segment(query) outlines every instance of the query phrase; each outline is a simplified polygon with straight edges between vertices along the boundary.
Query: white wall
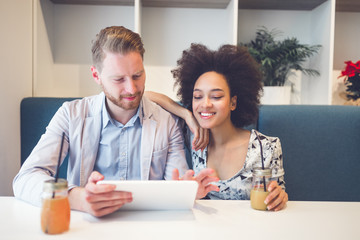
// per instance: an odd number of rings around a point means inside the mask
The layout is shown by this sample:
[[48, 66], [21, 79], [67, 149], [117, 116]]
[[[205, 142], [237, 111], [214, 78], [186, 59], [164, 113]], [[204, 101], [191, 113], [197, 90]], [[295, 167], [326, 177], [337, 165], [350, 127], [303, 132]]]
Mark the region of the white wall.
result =
[[311, 12], [311, 20], [310, 33], [312, 37], [312, 41], [311, 44], [320, 44], [321, 46], [319, 53], [310, 59], [311, 68], [318, 69], [320, 73], [320, 77], [306, 77], [302, 84], [302, 91], [305, 93], [302, 96], [302, 103], [307, 104], [331, 104], [332, 92], [332, 77], [333, 55], [333, 51], [334, 43], [333, 39], [334, 35], [334, 26], [335, 0], [328, 0], [313, 10]]
[[33, 0], [36, 2], [35, 7], [36, 14], [35, 27], [35, 46], [34, 50], [35, 58], [35, 73], [34, 96], [69, 97], [81, 97], [96, 94], [101, 91], [97, 84], [93, 80], [90, 70], [91, 62], [91, 43], [97, 33], [104, 27], [115, 25], [122, 25], [130, 29], [134, 30], [134, 6], [110, 6], [88, 5], [72, 5], [54, 4], [48, 0]]
[[289, 37], [294, 37], [298, 39], [301, 43], [309, 44], [311, 40], [310, 29], [310, 19], [311, 11], [294, 11], [272, 10], [239, 10], [238, 18], [239, 20], [239, 24], [238, 41], [244, 43], [250, 42], [251, 40], [255, 39], [256, 35], [256, 30], [263, 26], [267, 27], [269, 30], [274, 29], [280, 30], [282, 33], [278, 39], [280, 40]]
[[0, 25], [1, 33], [0, 44], [1, 48], [0, 69], [1, 74], [0, 83], [0, 105], [1, 111], [0, 128], [0, 196], [12, 195], [12, 180], [19, 169], [20, 165], [20, 102], [22, 98], [31, 96], [32, 86], [32, 1], [14, 0], [0, 0]]
[[360, 39], [360, 25], [359, 27], [360, 19], [360, 12], [337, 12], [335, 15], [335, 36], [334, 59], [334, 69], [341, 70], [345, 68], [345, 64], [344, 61], [350, 60], [356, 62], [360, 60], [360, 49], [359, 45]]
[[231, 8], [224, 9], [174, 8], [166, 8], [142, 7], [142, 22], [141, 33], [146, 50], [145, 55], [145, 64], [147, 76], [146, 89], [164, 93], [176, 100], [176, 94], [173, 88], [174, 81], [170, 71], [176, 66], [176, 61], [182, 56], [182, 51], [189, 48], [192, 43], [201, 43], [212, 49], [217, 49], [221, 44], [232, 43], [234, 37], [229, 26], [229, 15], [233, 15]]
[[360, 60], [360, 46], [359, 48], [360, 30], [359, 24], [360, 20], [360, 14], [352, 12], [337, 12], [335, 15], [335, 26], [334, 49], [334, 69], [333, 73], [332, 82], [333, 87], [332, 104], [337, 105], [343, 105], [346, 100], [344, 97], [346, 88], [344, 84], [344, 78], [337, 78], [340, 76], [341, 72], [346, 66], [344, 62], [349, 60], [355, 63]]

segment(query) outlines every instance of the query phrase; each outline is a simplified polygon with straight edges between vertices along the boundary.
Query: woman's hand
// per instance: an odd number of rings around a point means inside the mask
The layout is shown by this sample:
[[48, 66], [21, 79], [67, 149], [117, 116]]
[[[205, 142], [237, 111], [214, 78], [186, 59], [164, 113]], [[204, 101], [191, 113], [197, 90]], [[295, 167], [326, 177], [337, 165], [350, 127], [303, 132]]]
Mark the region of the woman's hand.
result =
[[268, 211], [269, 210], [271, 210], [278, 211], [282, 209], [286, 206], [286, 202], [288, 201], [288, 194], [278, 185], [276, 181], [271, 181], [268, 187], [269, 194], [265, 200], [265, 204], [267, 204]]
[[186, 118], [184, 119], [191, 132], [195, 135], [194, 136], [192, 143], [192, 148], [197, 151], [200, 149], [203, 151], [208, 144], [209, 142], [209, 130], [207, 129], [201, 128], [197, 121], [191, 112], [189, 111]]
[[209, 192], [214, 191], [219, 191], [219, 188], [215, 185], [210, 183], [219, 181], [219, 178], [210, 175], [214, 174], [214, 170], [209, 168], [206, 168], [201, 170], [197, 176], [194, 176], [194, 172], [193, 170], [189, 170], [185, 172], [184, 177], [183, 175], [180, 179], [179, 177], [179, 173], [178, 169], [174, 169], [173, 172], [172, 176], [172, 180], [193, 180], [198, 182], [198, 189], [196, 197], [196, 199], [200, 199], [206, 196]]

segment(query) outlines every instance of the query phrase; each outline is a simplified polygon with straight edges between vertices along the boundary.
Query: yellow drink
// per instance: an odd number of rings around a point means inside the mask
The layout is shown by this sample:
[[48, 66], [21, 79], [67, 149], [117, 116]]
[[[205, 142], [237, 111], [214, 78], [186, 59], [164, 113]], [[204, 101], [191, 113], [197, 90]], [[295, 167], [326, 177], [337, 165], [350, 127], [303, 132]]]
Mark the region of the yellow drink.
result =
[[267, 210], [267, 206], [264, 202], [269, 193], [268, 191], [264, 191], [263, 187], [258, 189], [252, 189], [250, 193], [250, 197], [251, 205], [252, 208], [258, 210]]

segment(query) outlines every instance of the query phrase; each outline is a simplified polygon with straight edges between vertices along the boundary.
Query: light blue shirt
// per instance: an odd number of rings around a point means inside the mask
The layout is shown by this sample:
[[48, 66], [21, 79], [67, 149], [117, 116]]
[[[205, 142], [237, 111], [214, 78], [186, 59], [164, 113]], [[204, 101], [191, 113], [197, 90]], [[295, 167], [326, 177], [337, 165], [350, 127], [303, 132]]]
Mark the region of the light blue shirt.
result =
[[94, 169], [104, 175], [106, 180], [141, 180], [140, 163], [141, 142], [142, 126], [142, 120], [139, 113], [142, 108], [141, 102], [135, 115], [124, 125], [117, 121], [111, 118], [107, 110], [105, 101], [102, 107], [102, 124], [99, 148], [95, 164]]

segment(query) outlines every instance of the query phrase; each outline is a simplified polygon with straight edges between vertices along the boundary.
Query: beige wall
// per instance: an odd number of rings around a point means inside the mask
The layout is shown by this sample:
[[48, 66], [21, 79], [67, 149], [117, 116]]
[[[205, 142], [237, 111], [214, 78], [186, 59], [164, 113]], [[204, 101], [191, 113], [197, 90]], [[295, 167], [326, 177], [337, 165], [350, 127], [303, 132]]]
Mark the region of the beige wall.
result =
[[19, 169], [20, 165], [20, 113], [19, 109], [21, 98], [31, 96], [32, 88], [32, 0], [0, 0], [0, 27], [1, 31], [0, 44], [1, 49], [0, 68], [1, 75], [0, 80], [0, 107], [1, 111], [0, 126], [0, 196], [12, 195], [12, 180]]

